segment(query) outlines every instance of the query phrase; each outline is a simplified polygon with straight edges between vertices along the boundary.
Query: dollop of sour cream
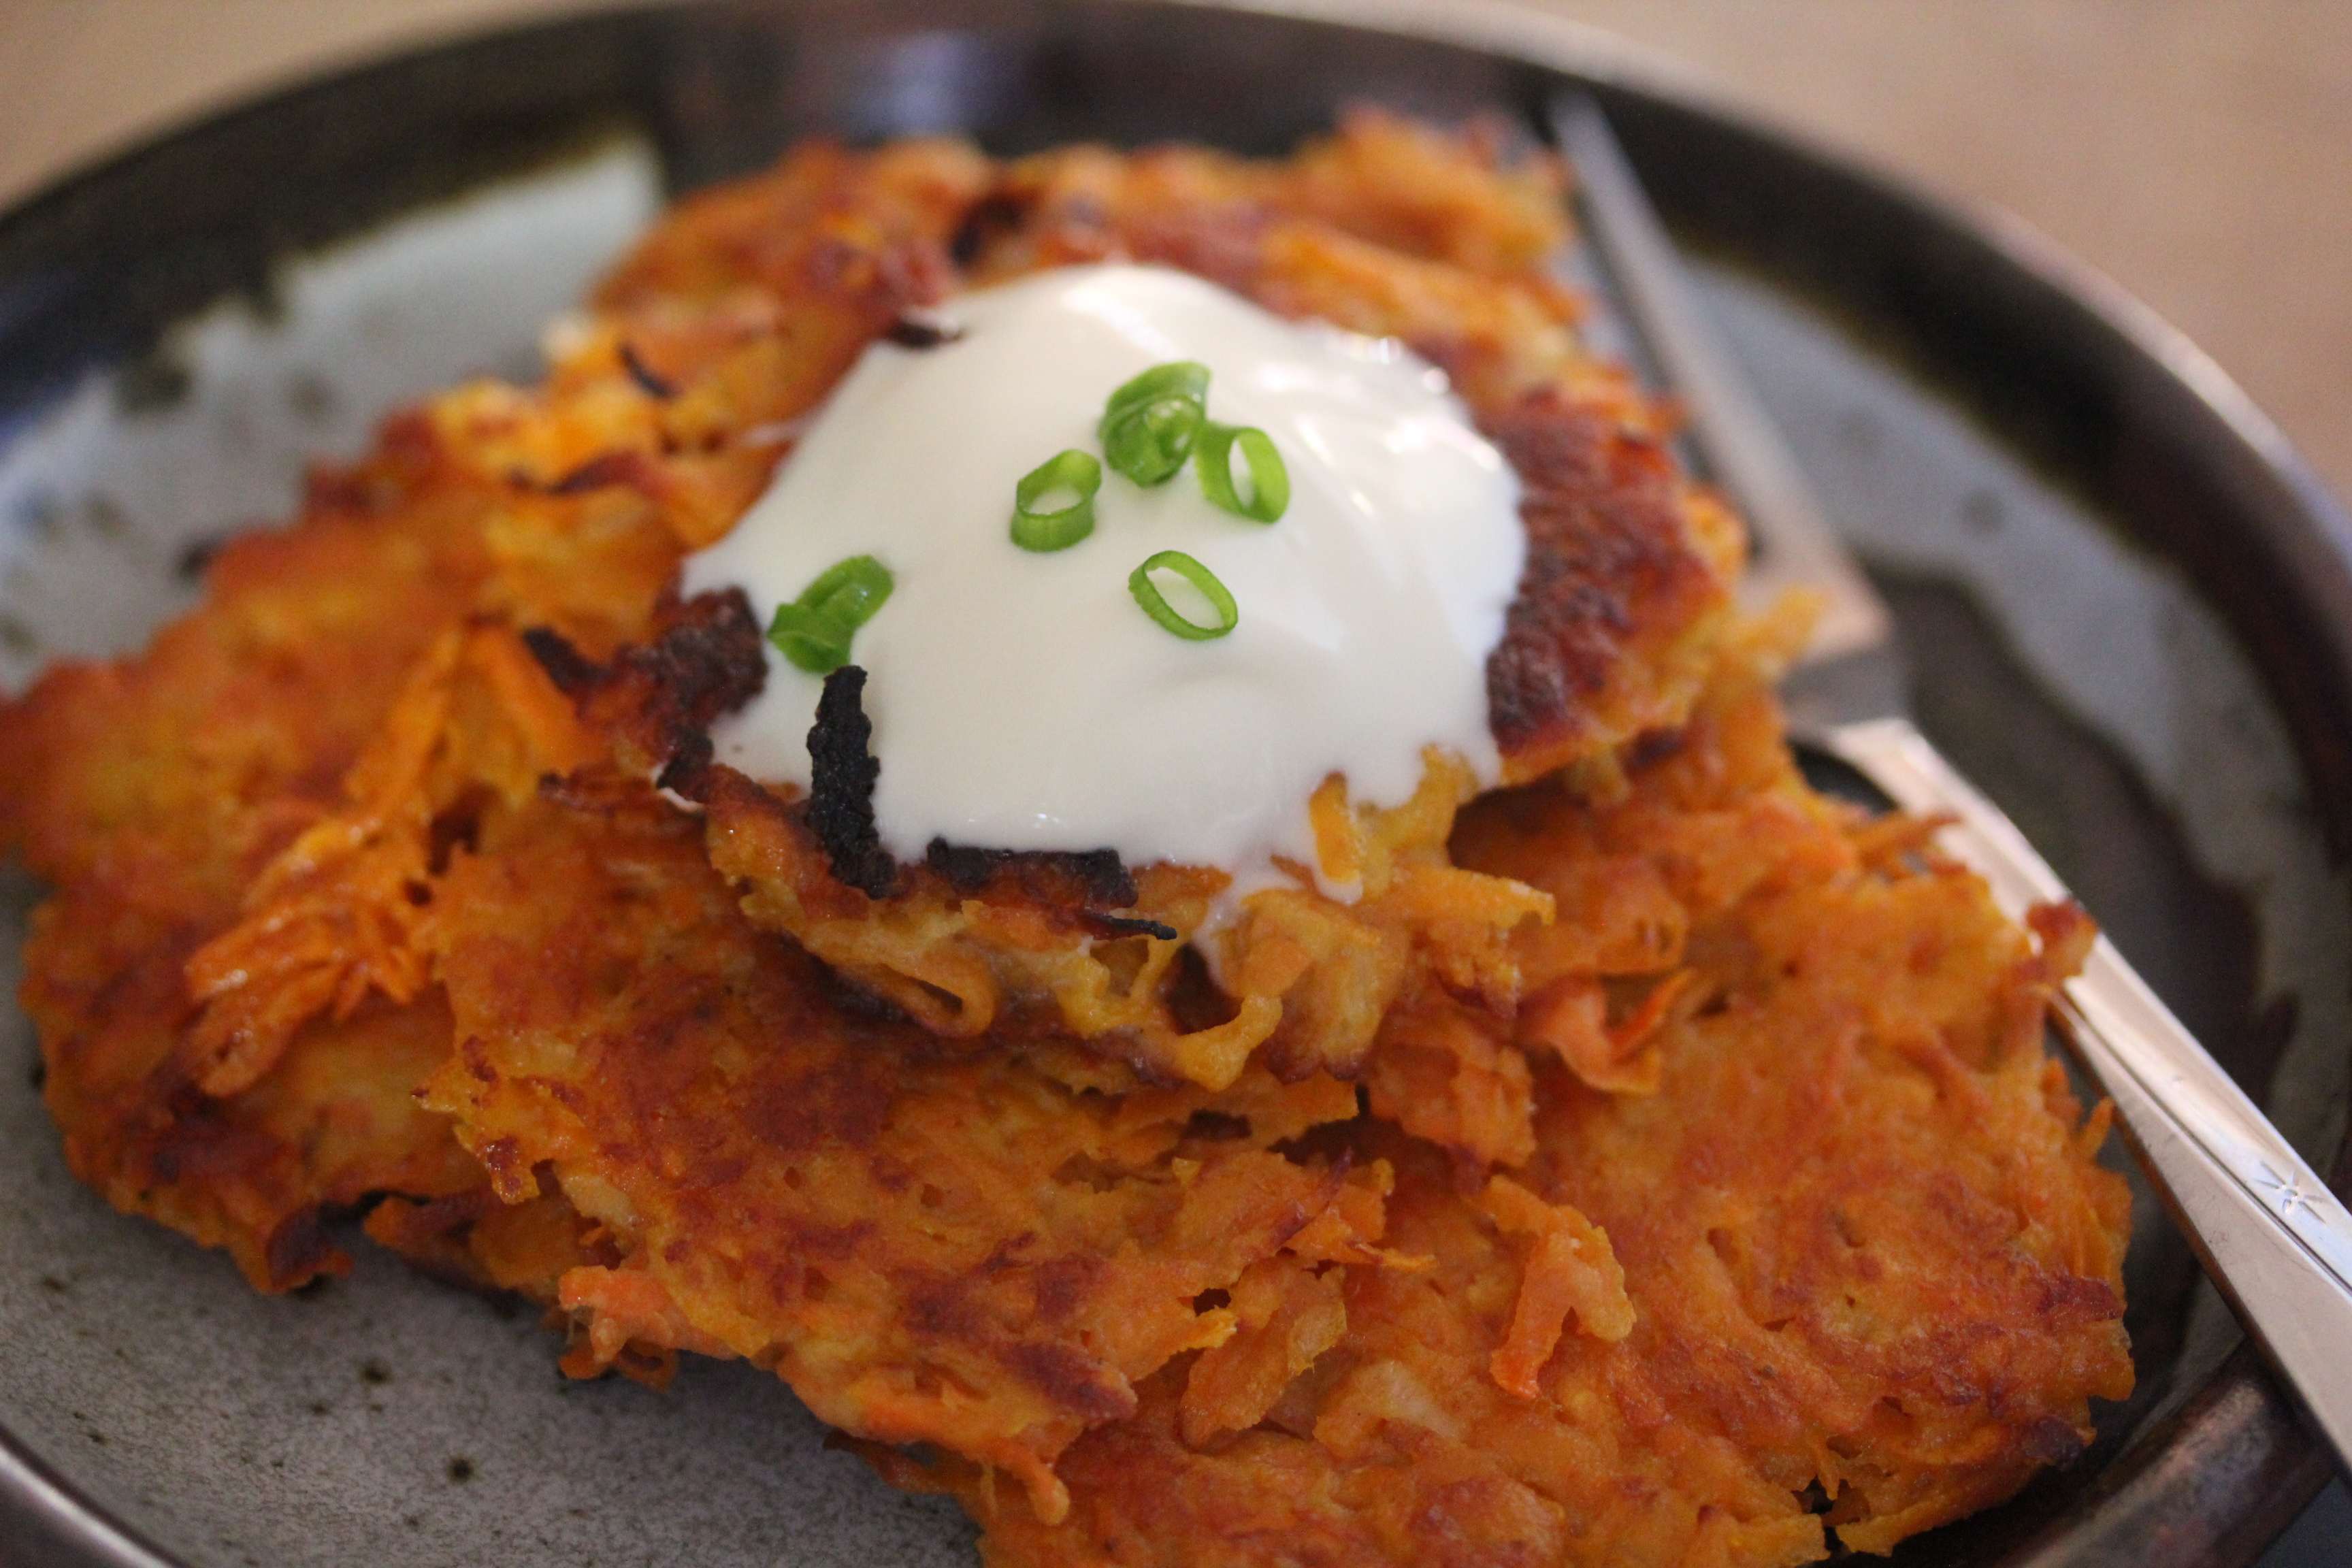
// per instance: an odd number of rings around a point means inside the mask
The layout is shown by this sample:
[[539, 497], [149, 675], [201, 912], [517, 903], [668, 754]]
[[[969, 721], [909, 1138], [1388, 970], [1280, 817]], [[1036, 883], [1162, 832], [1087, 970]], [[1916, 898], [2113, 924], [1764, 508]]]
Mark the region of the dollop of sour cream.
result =
[[[875, 343], [816, 412], [771, 486], [730, 534], [687, 563], [688, 593], [740, 584], [762, 620], [844, 557], [870, 553], [894, 574], [893, 595], [854, 639], [879, 776], [872, 806], [882, 844], [901, 861], [919, 861], [931, 841], [1018, 850], [1115, 849], [1132, 867], [1162, 860], [1228, 869], [1240, 891], [1272, 881], [1274, 856], [1314, 866], [1308, 796], [1335, 771], [1359, 803], [1401, 804], [1422, 779], [1424, 747], [1444, 747], [1491, 781], [1499, 764], [1487, 721], [1484, 662], [1500, 638], [1526, 552], [1516, 475], [1431, 366], [1395, 342], [1287, 321], [1211, 283], [1163, 268], [1107, 265], [1060, 269], [953, 300], [940, 313], [960, 335], [929, 349]], [[1018, 549], [1007, 533], [1017, 480], [1065, 447], [1100, 453], [1095, 431], [1109, 393], [1142, 370], [1179, 359], [1209, 366], [1208, 416], [1267, 432], [1291, 478], [1287, 512], [1266, 526], [1210, 504], [1192, 466], [1148, 489], [1105, 468], [1092, 536], [1053, 554]], [[719, 758], [763, 781], [809, 785], [808, 737], [823, 682], [771, 651], [765, 691], [713, 731]], [[1220, 640], [1183, 641], [1153, 622], [1129, 595], [1129, 574], [1150, 553], [1189, 552], [1232, 591], [1240, 621]], [[1199, 622], [1214, 618], [1179, 580], [1159, 577], [1170, 604]]]

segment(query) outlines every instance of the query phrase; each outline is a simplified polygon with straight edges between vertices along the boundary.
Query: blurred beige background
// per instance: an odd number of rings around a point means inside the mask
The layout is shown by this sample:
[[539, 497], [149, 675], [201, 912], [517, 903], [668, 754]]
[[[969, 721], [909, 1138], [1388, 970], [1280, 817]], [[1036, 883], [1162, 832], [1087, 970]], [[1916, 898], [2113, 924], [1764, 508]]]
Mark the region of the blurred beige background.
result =
[[[2352, 0], [1519, 0], [1581, 18], [1684, 59], [1755, 106], [1961, 197], [2010, 207], [2120, 280], [2209, 349], [2283, 425], [2343, 496], [2352, 496]], [[0, 202], [150, 129], [326, 64], [504, 17], [554, 11], [578, 0], [0, 0]]]

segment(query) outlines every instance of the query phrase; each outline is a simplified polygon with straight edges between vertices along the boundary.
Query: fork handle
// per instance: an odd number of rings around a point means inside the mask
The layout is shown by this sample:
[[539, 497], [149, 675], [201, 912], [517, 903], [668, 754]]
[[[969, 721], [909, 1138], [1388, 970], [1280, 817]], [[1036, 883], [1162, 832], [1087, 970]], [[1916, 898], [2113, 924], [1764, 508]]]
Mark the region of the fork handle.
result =
[[[2343, 1462], [2352, 1464], [2352, 1215], [2102, 934], [2053, 1007], [2062, 1037], [2111, 1100], [2145, 1170], [2250, 1335], [2294, 1390]], [[2066, 900], [2067, 889], [2014, 825], [1951, 766], [1907, 720], [1887, 719], [1833, 726], [1818, 739], [1908, 813], [1952, 817], [1938, 843], [1985, 879], [2003, 912], [2020, 918], [2032, 904]]]

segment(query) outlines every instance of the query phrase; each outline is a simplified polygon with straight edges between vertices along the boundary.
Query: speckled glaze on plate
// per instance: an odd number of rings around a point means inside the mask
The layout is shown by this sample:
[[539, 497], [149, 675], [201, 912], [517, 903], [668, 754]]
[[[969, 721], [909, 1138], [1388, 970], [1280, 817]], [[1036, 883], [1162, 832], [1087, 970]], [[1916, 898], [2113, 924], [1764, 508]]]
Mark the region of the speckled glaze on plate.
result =
[[[1652, 191], [1694, 247], [1736, 344], [1903, 620], [1927, 728], [2031, 832], [2138, 965], [2325, 1169], [2339, 1152], [2352, 1049], [2352, 900], [2331, 850], [2352, 843], [2352, 527], [2219, 372], [2135, 305], [1995, 220], [1969, 220], [1718, 109], [1593, 36], [1520, 12], [1371, 0], [1252, 9], [1034, 0], [812, 0], [600, 15], [464, 42], [299, 89], [162, 139], [0, 217], [0, 684], [19, 685], [45, 657], [129, 647], [190, 597], [189, 566], [220, 533], [289, 510], [306, 457], [351, 451], [385, 408], [471, 373], [530, 374], [539, 330], [672, 191], [757, 166], [795, 136], [961, 130], [1004, 152], [1074, 138], [1185, 137], [1272, 152], [1366, 98], [1442, 117], [1486, 108], [1528, 118], [1564, 81], [1595, 82]], [[895, 1494], [838, 1452], [779, 1383], [740, 1365], [693, 1364], [668, 1393], [562, 1381], [532, 1311], [447, 1289], [364, 1249], [353, 1277], [287, 1300], [254, 1297], [222, 1258], [110, 1210], [64, 1172], [22, 1016], [0, 1005], [0, 1563], [970, 1563], [972, 1533], [950, 1506]], [[1905, 1545], [1897, 1564], [2222, 1564], [2249, 1562], [2327, 1472], [2153, 1206], [2144, 1203], [2129, 1270], [2140, 1394], [2104, 1415], [2099, 1446], [2005, 1507]], [[12, 993], [29, 884], [0, 873], [0, 980]]]

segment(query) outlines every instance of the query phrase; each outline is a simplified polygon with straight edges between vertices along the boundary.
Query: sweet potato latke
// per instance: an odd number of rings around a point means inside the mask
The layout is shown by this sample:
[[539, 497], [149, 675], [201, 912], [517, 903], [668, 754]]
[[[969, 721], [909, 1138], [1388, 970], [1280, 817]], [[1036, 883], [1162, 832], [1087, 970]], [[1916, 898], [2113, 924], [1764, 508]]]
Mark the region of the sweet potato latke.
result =
[[[954, 143], [798, 150], [770, 174], [688, 200], [551, 338], [542, 386], [467, 385], [390, 421], [370, 457], [314, 478], [302, 517], [220, 554], [203, 606], [130, 659], [60, 667], [0, 710], [0, 835], [53, 889], [36, 917], [24, 985], [72, 1167], [112, 1201], [226, 1250], [263, 1290], [342, 1270], [338, 1216], [430, 1269], [541, 1300], [568, 1334], [564, 1370], [660, 1380], [681, 1350], [768, 1366], [904, 1484], [954, 1491], [984, 1524], [991, 1563], [1783, 1564], [1874, 1550], [2001, 1498], [2088, 1440], [2088, 1403], [2130, 1388], [2119, 1294], [2126, 1197], [2041, 1044], [2045, 1004], [2087, 931], [2064, 909], [2019, 931], [1909, 823], [1864, 821], [1810, 794], [1790, 766], [1769, 689], [1773, 636], [1730, 616], [1734, 521], [1673, 472], [1653, 410], [1576, 340], [1577, 305], [1543, 271], [1562, 234], [1558, 170], [1498, 144], [1367, 115], [1286, 162], [1076, 148], [1003, 165]], [[712, 763], [706, 729], [760, 679], [759, 626], [740, 595], [676, 598], [682, 555], [724, 533], [789, 449], [793, 422], [905, 310], [1024, 269], [1124, 256], [1188, 268], [1279, 310], [1402, 337], [1443, 365], [1526, 482], [1529, 564], [1488, 683], [1510, 788], [1485, 797], [1443, 756], [1405, 806], [1363, 811], [1335, 777], [1312, 802], [1323, 868], [1366, 889], [1354, 905], [1298, 887], [1254, 894], [1217, 940], [1223, 994], [1188, 949], [1224, 870], [943, 847], [918, 867], [859, 853], [853, 801], [793, 798]], [[852, 682], [829, 743], [862, 758]]]

